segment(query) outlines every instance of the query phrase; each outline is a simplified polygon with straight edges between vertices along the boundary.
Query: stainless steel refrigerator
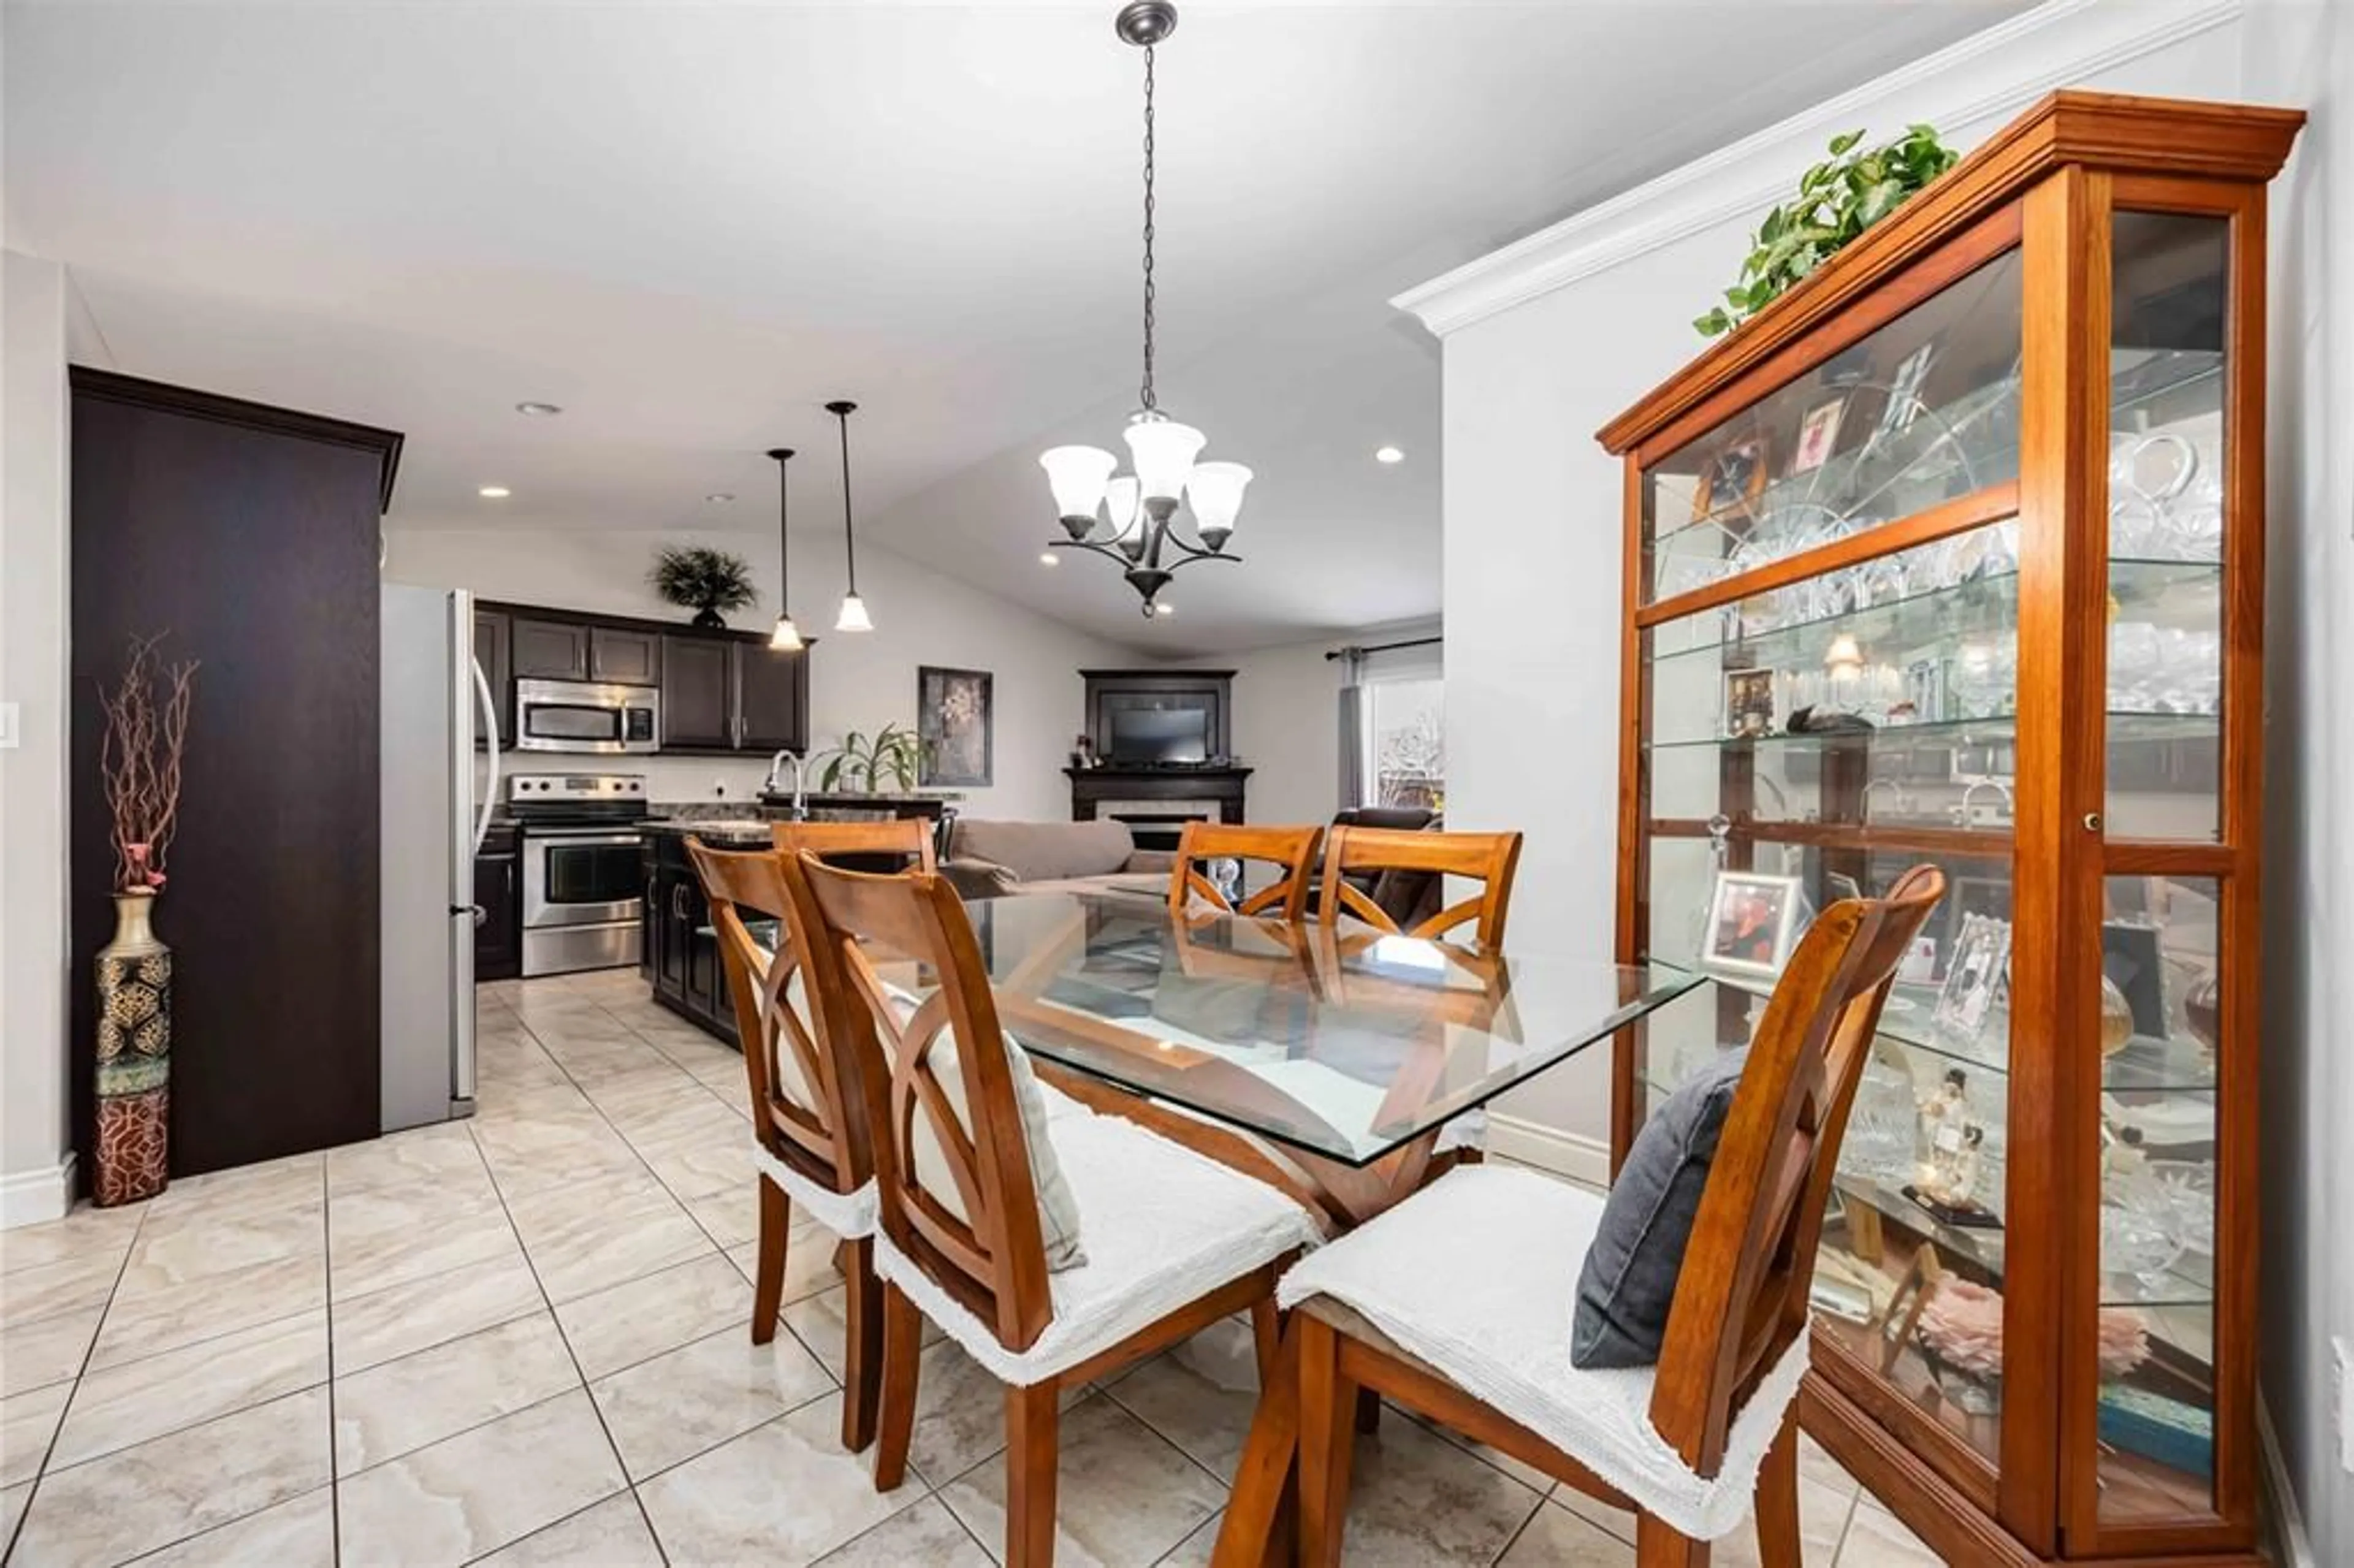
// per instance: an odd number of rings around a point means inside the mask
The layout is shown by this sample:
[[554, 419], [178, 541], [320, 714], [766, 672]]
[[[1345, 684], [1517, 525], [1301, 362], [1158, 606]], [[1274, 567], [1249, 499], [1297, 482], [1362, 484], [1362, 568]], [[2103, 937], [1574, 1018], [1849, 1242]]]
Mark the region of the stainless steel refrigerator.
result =
[[472, 656], [473, 608], [469, 593], [387, 585], [382, 589], [381, 650], [382, 991], [381, 1128], [388, 1131], [472, 1114], [475, 1089], [474, 932], [483, 914], [473, 899], [473, 862], [487, 830], [496, 792], [499, 750], [495, 707], [487, 677]]

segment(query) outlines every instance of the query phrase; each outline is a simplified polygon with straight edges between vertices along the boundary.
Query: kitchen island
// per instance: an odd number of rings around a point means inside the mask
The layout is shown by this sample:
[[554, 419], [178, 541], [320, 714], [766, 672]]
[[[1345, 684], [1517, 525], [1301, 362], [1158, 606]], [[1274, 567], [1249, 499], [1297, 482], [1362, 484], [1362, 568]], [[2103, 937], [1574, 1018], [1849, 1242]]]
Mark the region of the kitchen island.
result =
[[[696, 802], [660, 805], [642, 826], [644, 896], [640, 968], [655, 1001], [730, 1044], [739, 1044], [735, 1011], [706, 901], [684, 845], [690, 835], [717, 848], [755, 849], [771, 842], [771, 823], [793, 820], [790, 802], [767, 800], [760, 803]], [[884, 795], [824, 792], [803, 797], [809, 821], [869, 821], [885, 816], [922, 818], [933, 823], [937, 838], [944, 839], [958, 795]]]

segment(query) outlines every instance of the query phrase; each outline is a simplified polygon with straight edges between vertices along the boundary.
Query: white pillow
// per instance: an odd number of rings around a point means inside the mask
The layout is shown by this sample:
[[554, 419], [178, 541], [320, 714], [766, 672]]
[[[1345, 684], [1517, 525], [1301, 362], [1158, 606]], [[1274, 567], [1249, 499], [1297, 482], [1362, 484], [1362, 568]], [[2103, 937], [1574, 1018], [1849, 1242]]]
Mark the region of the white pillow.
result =
[[[1055, 1273], [1084, 1266], [1087, 1260], [1080, 1237], [1081, 1216], [1076, 1196], [1055, 1154], [1049, 1131], [1049, 1109], [1044, 1094], [1023, 1048], [1009, 1034], [1004, 1035], [1004, 1048], [1036, 1195], [1047, 1272]], [[921, 1108], [912, 1118], [913, 1179], [941, 1208], [960, 1221], [970, 1223], [945, 1150]], [[946, 1029], [928, 1057], [948, 1103], [968, 1140], [973, 1133], [953, 1029]], [[895, 996], [907, 1015], [914, 1006]]]

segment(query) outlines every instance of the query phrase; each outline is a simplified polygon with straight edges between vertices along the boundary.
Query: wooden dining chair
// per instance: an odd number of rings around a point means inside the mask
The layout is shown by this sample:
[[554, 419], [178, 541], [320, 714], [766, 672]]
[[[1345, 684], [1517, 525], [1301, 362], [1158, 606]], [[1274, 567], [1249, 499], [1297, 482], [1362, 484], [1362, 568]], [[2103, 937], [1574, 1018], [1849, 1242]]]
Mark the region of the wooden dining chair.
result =
[[936, 849], [930, 825], [920, 818], [844, 821], [777, 821], [771, 827], [775, 848], [789, 854], [806, 848], [828, 862], [854, 855], [861, 857], [893, 855], [903, 857], [901, 870], [911, 867], [929, 874], [937, 870]]
[[[886, 1130], [875, 1139], [881, 1221], [875, 1255], [884, 1286], [885, 1373], [875, 1480], [885, 1491], [903, 1480], [913, 1421], [920, 1317], [928, 1317], [1005, 1384], [1008, 1478], [1004, 1561], [1015, 1568], [1043, 1568], [1055, 1555], [1058, 1393], [1154, 1354], [1235, 1311], [1253, 1311], [1263, 1350], [1273, 1350], [1272, 1288], [1280, 1271], [1319, 1232], [1305, 1208], [1275, 1190], [1112, 1115], [1038, 1116], [1030, 1097], [1039, 1088], [1021, 1048], [1002, 1032], [986, 970], [962, 903], [944, 878], [921, 873], [879, 877], [829, 868], [805, 852], [786, 870], [791, 897], [811, 935], [809, 953], [821, 992], [848, 999], [819, 1015], [837, 1054], [865, 1059], [870, 1124]], [[912, 1009], [880, 981], [865, 945], [922, 960], [938, 978], [938, 989]], [[1059, 1270], [1050, 1273], [1039, 1191], [1066, 1182], [1081, 1226]]]
[[[1354, 1436], [1346, 1414], [1360, 1389], [1375, 1390], [1615, 1506], [1636, 1510], [1638, 1568], [1705, 1568], [1710, 1541], [1733, 1531], [1754, 1501], [1761, 1561], [1770, 1568], [1798, 1568], [1796, 1398], [1820, 1224], [1850, 1107], [1896, 966], [1945, 890], [1942, 873], [1914, 868], [1882, 900], [1843, 900], [1815, 921], [1776, 986], [1734, 1089], [1678, 1275], [1655, 1367], [1601, 1371], [1575, 1367], [1569, 1353], [1582, 1255], [1601, 1220], [1603, 1199], [1531, 1172], [1480, 1166], [1459, 1171], [1299, 1265], [1284, 1279], [1278, 1299], [1295, 1312], [1300, 1557], [1311, 1568], [1339, 1563]], [[1238, 1531], [1272, 1514], [1267, 1469], [1246, 1459], [1231, 1510]], [[1549, 1241], [1577, 1255], [1536, 1267], [1531, 1257]]]
[[[1171, 873], [1168, 902], [1172, 912], [1183, 915], [1197, 898], [1217, 911], [1256, 916], [1271, 913], [1293, 923], [1304, 919], [1322, 827], [1252, 827], [1193, 821], [1185, 824]], [[1277, 881], [1233, 903], [1195, 867], [1203, 861], [1226, 859], [1276, 865], [1281, 872]]]
[[[1420, 832], [1336, 825], [1326, 841], [1317, 918], [1325, 925], [1336, 924], [1343, 912], [1384, 931], [1419, 938], [1439, 938], [1467, 922], [1475, 922], [1474, 939], [1479, 948], [1492, 953], [1501, 947], [1522, 842], [1521, 832]], [[1479, 882], [1479, 892], [1405, 927], [1348, 876], [1363, 873], [1455, 876]]]
[[[781, 853], [715, 851], [691, 836], [685, 844], [709, 904], [734, 1003], [750, 1098], [759, 1204], [751, 1340], [766, 1345], [776, 1334], [792, 1207], [795, 1203], [840, 1240], [836, 1261], [847, 1281], [843, 1442], [854, 1452], [873, 1441], [880, 1389], [880, 1288], [870, 1256], [877, 1206], [868, 1125], [857, 1085], [846, 1084], [812, 1030], [806, 969], [790, 938], [790, 899]], [[751, 934], [747, 918], [779, 923], [774, 955]], [[811, 835], [816, 824], [792, 824], [797, 835]]]

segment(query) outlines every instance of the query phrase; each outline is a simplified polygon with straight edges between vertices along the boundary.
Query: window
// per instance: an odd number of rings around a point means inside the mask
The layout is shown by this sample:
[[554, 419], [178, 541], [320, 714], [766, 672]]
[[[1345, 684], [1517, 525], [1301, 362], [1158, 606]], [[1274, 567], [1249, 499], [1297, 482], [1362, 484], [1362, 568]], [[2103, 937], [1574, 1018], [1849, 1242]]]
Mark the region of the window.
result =
[[1444, 808], [1445, 747], [1442, 681], [1437, 676], [1371, 681], [1363, 687], [1363, 757], [1359, 777], [1363, 782], [1362, 805], [1389, 807], [1426, 807], [1436, 811]]

